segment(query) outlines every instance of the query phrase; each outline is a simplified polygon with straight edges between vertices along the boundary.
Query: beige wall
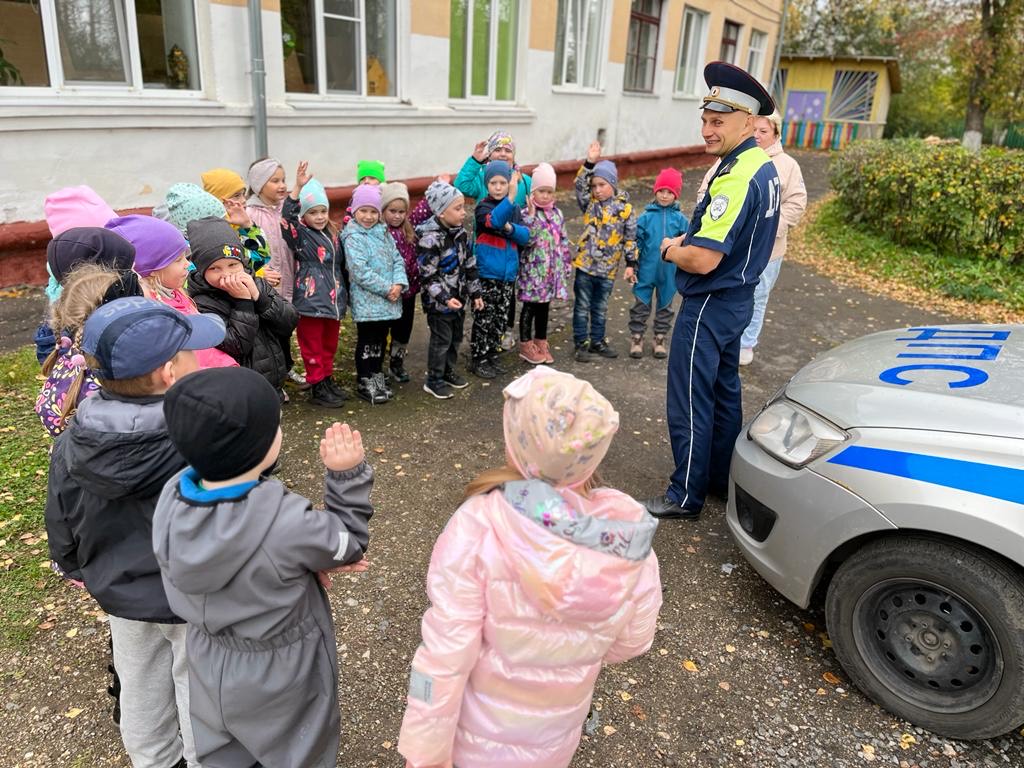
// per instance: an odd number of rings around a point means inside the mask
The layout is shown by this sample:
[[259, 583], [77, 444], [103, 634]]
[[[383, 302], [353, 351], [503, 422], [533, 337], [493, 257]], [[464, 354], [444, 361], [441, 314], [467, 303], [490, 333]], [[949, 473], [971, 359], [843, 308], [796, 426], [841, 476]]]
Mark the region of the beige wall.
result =
[[411, 0], [411, 18], [410, 29], [413, 34], [417, 34], [435, 37], [449, 37], [450, 31], [450, 0]]

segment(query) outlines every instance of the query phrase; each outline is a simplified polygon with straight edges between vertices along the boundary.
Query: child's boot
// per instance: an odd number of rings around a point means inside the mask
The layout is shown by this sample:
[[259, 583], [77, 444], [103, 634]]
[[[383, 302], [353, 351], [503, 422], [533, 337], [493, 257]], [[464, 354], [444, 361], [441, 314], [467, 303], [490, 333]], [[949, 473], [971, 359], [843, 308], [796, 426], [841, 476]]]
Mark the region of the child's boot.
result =
[[[643, 357], [643, 334], [632, 334], [630, 340], [629, 356], [635, 359], [639, 359]], [[655, 344], [656, 346], [658, 337], [656, 335], [655, 340]]]
[[497, 372], [491, 363], [490, 358], [485, 358], [474, 359], [469, 366], [469, 371], [478, 377], [484, 379], [493, 379], [497, 376]]
[[590, 346], [589, 341], [584, 341], [584, 342], [576, 344], [575, 349], [575, 360], [578, 362], [592, 362], [593, 356], [590, 351]]
[[349, 395], [347, 391], [334, 381], [333, 377], [329, 376], [324, 380], [331, 391], [335, 396], [343, 402], [348, 399]]
[[406, 346], [403, 344], [396, 344], [392, 344], [389, 366], [390, 373], [393, 379], [400, 383], [407, 383], [411, 378], [404, 368], [404, 359], [406, 352]]
[[611, 347], [606, 339], [596, 344], [591, 344], [589, 350], [592, 355], [596, 354], [604, 358], [613, 359], [618, 357], [618, 352]]
[[334, 408], [342, 407], [344, 401], [339, 396], [335, 394], [330, 385], [329, 377], [313, 384], [310, 390], [310, 403], [321, 407]]
[[539, 349], [537, 343], [533, 340], [520, 341], [519, 348], [519, 354], [520, 358], [532, 365], [538, 365], [546, 362], [546, 359]]
[[653, 357], [659, 359], [665, 359], [668, 355], [668, 350], [666, 346], [665, 339], [666, 339], [665, 335], [654, 335]]
[[540, 355], [542, 355], [546, 364], [553, 364], [555, 361], [551, 353], [549, 345], [546, 339], [534, 341]]

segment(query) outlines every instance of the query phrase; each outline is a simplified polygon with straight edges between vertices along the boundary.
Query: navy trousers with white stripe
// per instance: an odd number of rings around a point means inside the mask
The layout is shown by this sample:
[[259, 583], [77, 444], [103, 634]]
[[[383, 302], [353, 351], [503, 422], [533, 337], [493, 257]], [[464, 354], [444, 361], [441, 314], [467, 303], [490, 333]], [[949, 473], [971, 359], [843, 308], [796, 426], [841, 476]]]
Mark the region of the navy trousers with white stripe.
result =
[[666, 495], [686, 509], [698, 511], [702, 509], [708, 489], [723, 490], [727, 487], [729, 467], [733, 446], [742, 426], [741, 385], [739, 375], [740, 338], [752, 315], [754, 286], [745, 286], [694, 297], [686, 297], [677, 318], [670, 348], [667, 390], [667, 418], [675, 466]]

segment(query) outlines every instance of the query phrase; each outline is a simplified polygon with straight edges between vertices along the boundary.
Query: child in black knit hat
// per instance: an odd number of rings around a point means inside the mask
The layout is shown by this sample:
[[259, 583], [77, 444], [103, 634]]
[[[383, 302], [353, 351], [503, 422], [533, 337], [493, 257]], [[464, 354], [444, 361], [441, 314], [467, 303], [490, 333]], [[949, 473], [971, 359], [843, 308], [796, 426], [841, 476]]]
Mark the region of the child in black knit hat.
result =
[[199, 763], [213, 765], [335, 766], [340, 734], [335, 636], [328, 597], [329, 572], [365, 570], [373, 470], [366, 462], [359, 432], [337, 422], [326, 430], [319, 449], [325, 468], [325, 510], [314, 510], [310, 501], [268, 477], [281, 449], [280, 410], [274, 389], [261, 376], [246, 368], [220, 368], [197, 372], [168, 392], [164, 407], [170, 438], [190, 465], [166, 484], [153, 520], [153, 542], [169, 603], [177, 615], [188, 621], [188, 659], [192, 686], [191, 715]]

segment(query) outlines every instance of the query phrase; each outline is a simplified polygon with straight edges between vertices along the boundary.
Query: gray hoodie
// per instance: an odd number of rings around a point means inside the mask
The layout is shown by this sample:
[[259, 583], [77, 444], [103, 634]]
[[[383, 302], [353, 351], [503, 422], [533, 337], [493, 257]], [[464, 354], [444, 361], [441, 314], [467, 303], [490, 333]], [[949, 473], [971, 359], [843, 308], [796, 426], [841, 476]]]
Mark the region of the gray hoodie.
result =
[[368, 547], [373, 469], [365, 462], [347, 472], [328, 472], [325, 481], [325, 511], [313, 509], [309, 500], [290, 491], [275, 479], [262, 480], [233, 498], [224, 498], [222, 493], [200, 490], [196, 473], [190, 467], [168, 481], [159, 500], [153, 522], [153, 544], [171, 607], [177, 615], [209, 635], [223, 634], [259, 641], [270, 639], [298, 623], [324, 602], [314, 572], [358, 561]]

